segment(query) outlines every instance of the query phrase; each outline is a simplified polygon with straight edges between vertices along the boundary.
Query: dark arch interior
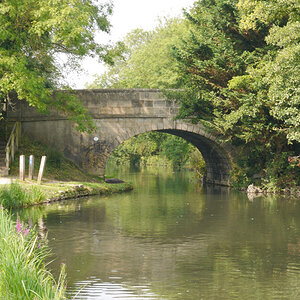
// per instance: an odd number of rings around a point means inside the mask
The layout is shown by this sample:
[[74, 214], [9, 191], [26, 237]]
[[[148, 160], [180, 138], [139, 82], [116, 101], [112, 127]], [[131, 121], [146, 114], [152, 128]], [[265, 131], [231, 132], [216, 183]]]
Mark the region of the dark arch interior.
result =
[[230, 170], [229, 159], [219, 146], [213, 141], [205, 137], [198, 134], [181, 130], [168, 130], [161, 130], [159, 131], [175, 135], [181, 137], [186, 140], [193, 144], [201, 153], [205, 161], [206, 165], [207, 172], [205, 180], [206, 182], [211, 183], [223, 185], [229, 185], [229, 176]]

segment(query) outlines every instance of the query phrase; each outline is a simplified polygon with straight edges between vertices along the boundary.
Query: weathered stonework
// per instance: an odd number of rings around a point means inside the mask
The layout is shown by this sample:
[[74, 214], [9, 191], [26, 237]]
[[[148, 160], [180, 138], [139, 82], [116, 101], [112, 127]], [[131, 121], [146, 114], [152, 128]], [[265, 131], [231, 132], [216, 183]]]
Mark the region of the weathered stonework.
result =
[[47, 115], [42, 115], [22, 101], [18, 101], [15, 109], [8, 112], [8, 117], [10, 121], [21, 120], [23, 132], [34, 139], [50, 145], [57, 148], [80, 167], [90, 173], [104, 175], [106, 163], [113, 150], [124, 141], [138, 134], [151, 131], [160, 131], [180, 136], [195, 145], [203, 155], [207, 169], [206, 181], [217, 184], [228, 185], [231, 163], [230, 148], [222, 143], [215, 137], [209, 133], [200, 125], [189, 124], [188, 122], [173, 120], [179, 108], [175, 102], [166, 101], [159, 90], [146, 90], [132, 89], [128, 90], [105, 89], [101, 90], [79, 90], [75, 92], [93, 118], [97, 128], [96, 132], [91, 135], [77, 132], [72, 124], [63, 116], [54, 111]]

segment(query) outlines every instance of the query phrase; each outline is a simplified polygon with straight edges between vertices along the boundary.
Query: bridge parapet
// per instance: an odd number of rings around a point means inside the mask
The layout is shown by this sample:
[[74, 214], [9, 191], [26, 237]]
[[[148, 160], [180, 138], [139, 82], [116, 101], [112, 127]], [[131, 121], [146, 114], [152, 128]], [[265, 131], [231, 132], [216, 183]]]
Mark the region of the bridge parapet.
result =
[[[166, 101], [165, 98], [160, 90], [142, 89], [95, 89], [93, 90], [76, 90], [72, 92], [76, 94], [94, 119], [115, 117], [132, 118], [141, 117], [145, 118], [160, 117], [175, 117], [180, 107], [173, 101]], [[50, 120], [67, 119], [66, 117], [58, 112], [53, 110], [47, 115], [39, 113], [35, 108], [28, 106], [26, 102], [22, 101], [17, 102], [14, 110], [10, 109], [9, 114], [9, 118], [27, 121], [31, 119], [40, 120]], [[68, 90], [66, 93], [70, 93]]]
[[160, 90], [159, 90], [117, 89], [106, 90], [100, 89], [102, 90], [78, 90], [76, 94], [80, 97], [91, 115], [95, 118], [116, 117], [116, 116], [130, 118], [141, 117], [145, 118], [175, 116], [178, 112], [179, 106], [173, 101], [166, 101]]

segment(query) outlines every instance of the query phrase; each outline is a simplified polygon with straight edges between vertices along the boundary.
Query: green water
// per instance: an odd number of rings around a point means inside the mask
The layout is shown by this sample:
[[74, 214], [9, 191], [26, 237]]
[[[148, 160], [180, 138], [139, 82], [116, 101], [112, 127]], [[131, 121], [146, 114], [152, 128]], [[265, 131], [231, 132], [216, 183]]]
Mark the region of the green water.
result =
[[93, 197], [82, 200], [29, 209], [20, 212], [25, 218], [44, 223], [48, 229], [49, 244], [53, 251], [54, 262], [49, 265], [57, 273], [62, 262], [67, 264], [68, 295], [80, 299], [300, 299], [300, 201], [273, 197], [249, 199], [242, 193], [238, 193], [216, 187], [202, 188], [193, 180], [190, 173], [175, 173], [161, 169], [144, 169], [140, 171], [127, 170], [117, 170], [119, 177], [133, 182], [135, 188], [133, 192], [107, 197]]

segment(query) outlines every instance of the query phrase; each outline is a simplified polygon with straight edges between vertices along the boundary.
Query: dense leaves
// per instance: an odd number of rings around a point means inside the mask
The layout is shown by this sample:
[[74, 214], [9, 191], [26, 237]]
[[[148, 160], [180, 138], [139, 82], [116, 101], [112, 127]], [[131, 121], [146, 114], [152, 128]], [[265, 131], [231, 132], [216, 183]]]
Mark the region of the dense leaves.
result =
[[266, 185], [273, 181], [275, 187], [287, 184], [299, 184], [299, 170], [288, 165], [288, 156], [299, 154], [300, 130], [300, 98], [299, 89], [300, 79], [299, 24], [300, 8], [298, 2], [279, 0], [267, 1], [245, 0], [236, 1], [218, 0], [205, 0], [195, 2], [194, 9], [185, 15], [193, 27], [189, 37], [174, 47], [174, 54], [180, 64], [179, 72], [185, 80], [185, 93], [169, 93], [181, 103], [179, 118], [192, 118], [194, 122], [200, 122], [222, 136], [238, 147], [239, 154], [235, 171], [241, 174], [242, 184], [247, 184], [261, 175]]
[[9, 102], [11, 93], [16, 93], [19, 100], [25, 100], [31, 105], [43, 110], [53, 106], [63, 110], [67, 114], [71, 114], [74, 121], [78, 123], [80, 130], [91, 129], [91, 124], [84, 109], [74, 97], [69, 100], [57, 93], [56, 101], [52, 101], [53, 89], [60, 87], [61, 71], [57, 59], [57, 54], [65, 54], [68, 58], [68, 65], [72, 64], [75, 68], [78, 59], [87, 55], [96, 55], [104, 59], [107, 53], [105, 47], [96, 43], [94, 39], [95, 30], [99, 29], [108, 32], [109, 26], [107, 15], [111, 13], [111, 5], [102, 4], [97, 1], [85, 0], [73, 0], [69, 1], [63, 0], [2, 0], [0, 6], [0, 100]]
[[[168, 164], [175, 168], [184, 166], [192, 155], [194, 159], [189, 162], [192, 168], [197, 168], [196, 163], [203, 162], [202, 157], [197, 149], [181, 138], [172, 135], [159, 132], [148, 132], [129, 139], [122, 144], [113, 152], [112, 158], [117, 164], [129, 163], [134, 165], [139, 164]], [[202, 164], [201, 167], [203, 169]]]

